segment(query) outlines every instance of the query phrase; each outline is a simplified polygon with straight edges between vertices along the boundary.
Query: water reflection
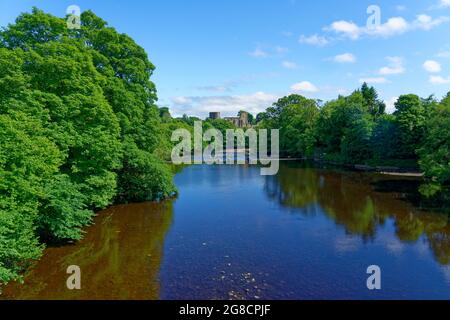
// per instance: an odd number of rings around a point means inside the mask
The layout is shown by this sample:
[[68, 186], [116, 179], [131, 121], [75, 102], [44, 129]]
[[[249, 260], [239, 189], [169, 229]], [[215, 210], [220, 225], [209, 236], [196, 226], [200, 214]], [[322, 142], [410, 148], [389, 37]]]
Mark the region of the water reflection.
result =
[[[443, 265], [450, 265], [450, 227], [448, 215], [420, 210], [407, 201], [418, 196], [417, 191], [418, 181], [408, 180], [378, 175], [349, 172], [341, 172], [309, 167], [305, 164], [295, 163], [282, 165], [277, 176], [267, 177], [264, 188], [269, 198], [278, 202], [281, 206], [296, 209], [302, 214], [310, 214], [314, 204], [318, 204], [324, 213], [338, 225], [344, 227], [347, 234], [361, 237], [365, 241], [372, 241], [377, 234], [377, 230], [384, 225], [388, 219], [393, 219], [395, 226], [395, 234], [398, 240], [407, 243], [414, 243], [419, 241], [424, 237], [438, 262]], [[313, 212], [322, 212], [315, 209]], [[384, 193], [389, 192], [389, 197]]]
[[[94, 225], [86, 230], [86, 239], [74, 245], [47, 249], [43, 258], [25, 278], [25, 285], [13, 284], [6, 287], [3, 298], [14, 299], [354, 299], [450, 298], [450, 227], [448, 215], [421, 210], [411, 200], [421, 182], [415, 180], [317, 168], [303, 163], [287, 162], [281, 164], [279, 175], [272, 177], [262, 177], [258, 166], [188, 166], [177, 175], [175, 181], [180, 192], [177, 199], [172, 201], [114, 207], [99, 214]], [[377, 292], [368, 291], [366, 285], [366, 269], [370, 264], [376, 264], [383, 268], [383, 291]], [[66, 268], [71, 265], [80, 265], [82, 272], [82, 291], [70, 291], [66, 289]]]
[[[3, 298], [12, 299], [158, 299], [160, 291], [158, 277], [163, 251], [164, 238], [172, 223], [173, 217], [171, 200], [162, 204], [148, 203], [114, 207], [100, 213], [96, 219], [96, 224], [88, 228], [85, 239], [75, 245], [47, 249], [43, 257], [26, 277], [24, 284], [11, 284], [5, 288]], [[67, 277], [66, 270], [69, 265], [79, 265], [82, 273], [82, 290], [69, 291], [65, 286]]]

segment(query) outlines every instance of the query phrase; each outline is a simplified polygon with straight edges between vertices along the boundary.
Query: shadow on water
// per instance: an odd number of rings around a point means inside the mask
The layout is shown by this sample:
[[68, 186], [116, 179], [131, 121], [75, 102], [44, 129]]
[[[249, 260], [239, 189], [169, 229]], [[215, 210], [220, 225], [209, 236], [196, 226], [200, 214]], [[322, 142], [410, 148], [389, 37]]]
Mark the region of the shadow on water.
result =
[[281, 166], [278, 176], [267, 177], [264, 189], [271, 200], [276, 201], [282, 206], [297, 209], [299, 213], [306, 214], [318, 212], [311, 207], [316, 203], [322, 208], [324, 213], [338, 225], [344, 227], [347, 234], [359, 236], [365, 241], [371, 241], [375, 238], [378, 228], [384, 225], [389, 218], [394, 220], [396, 237], [402, 242], [417, 243], [424, 235], [436, 260], [443, 265], [450, 265], [450, 226], [448, 214], [431, 210], [427, 212], [426, 208], [435, 207], [423, 200], [418, 191], [421, 184], [420, 180], [401, 177], [397, 179], [379, 174], [372, 174], [344, 171], [340, 172], [315, 167], [307, 163], [292, 163]]
[[387, 179], [373, 182], [374, 190], [378, 192], [389, 193], [394, 193], [402, 197], [407, 202], [412, 204], [416, 207], [426, 211], [432, 211], [450, 214], [450, 186], [443, 187], [442, 190], [433, 196], [427, 197], [418, 192], [423, 185], [423, 181], [411, 178], [409, 179], [404, 178], [402, 179]]
[[[163, 203], [147, 203], [113, 207], [99, 213], [95, 220], [96, 223], [86, 230], [86, 237], [75, 245], [52, 247], [46, 249], [43, 257], [30, 272], [26, 275], [24, 284], [13, 283], [6, 287], [2, 299], [86, 299], [90, 300], [101, 299], [142, 299], [151, 300], [159, 298], [160, 287], [158, 276], [163, 253], [164, 239], [173, 221], [172, 202], [167, 201]], [[81, 268], [82, 290], [69, 291], [66, 286], [67, 268], [72, 265], [76, 265]]]

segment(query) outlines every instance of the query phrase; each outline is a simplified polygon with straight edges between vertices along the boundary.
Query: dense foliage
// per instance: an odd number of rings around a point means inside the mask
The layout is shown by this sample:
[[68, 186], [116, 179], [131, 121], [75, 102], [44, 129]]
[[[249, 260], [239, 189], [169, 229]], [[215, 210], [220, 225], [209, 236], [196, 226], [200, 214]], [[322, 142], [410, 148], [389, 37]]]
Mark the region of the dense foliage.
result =
[[120, 34], [91, 12], [84, 12], [81, 17], [81, 30], [69, 30], [66, 21], [34, 9], [32, 13], [19, 15], [15, 23], [0, 31], [0, 283], [17, 278], [30, 262], [39, 257], [42, 250], [41, 240], [63, 241], [81, 239], [83, 227], [90, 223], [95, 209], [103, 208], [115, 201], [146, 201], [167, 197], [175, 191], [171, 172], [161, 158], [168, 153], [169, 144], [164, 142], [164, 125], [161, 120], [160, 111], [155, 104], [157, 98], [155, 86], [149, 79], [154, 69], [144, 50], [126, 35]]
[[375, 89], [365, 84], [360, 89], [347, 96], [340, 96], [335, 100], [329, 101], [322, 106], [320, 102], [294, 94], [280, 99], [264, 112], [256, 117], [259, 127], [266, 128], [280, 129], [280, 149], [288, 156], [322, 159], [342, 164], [357, 164], [375, 166], [393, 166], [408, 169], [420, 168], [424, 173], [428, 183], [422, 188], [423, 193], [430, 196], [435, 194], [450, 182], [450, 92], [441, 102], [431, 97], [424, 99], [412, 94], [400, 96], [395, 104], [396, 111], [392, 115], [386, 114], [384, 103], [378, 99], [378, 95]]

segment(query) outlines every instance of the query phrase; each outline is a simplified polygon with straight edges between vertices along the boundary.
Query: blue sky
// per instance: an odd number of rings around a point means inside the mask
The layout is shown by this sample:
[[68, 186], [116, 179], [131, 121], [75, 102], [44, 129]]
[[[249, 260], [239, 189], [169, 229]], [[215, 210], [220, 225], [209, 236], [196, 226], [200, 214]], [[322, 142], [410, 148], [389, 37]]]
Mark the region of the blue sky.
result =
[[[450, 90], [450, 0], [371, 0], [312, 1], [296, 0], [119, 0], [71, 1], [57, 0], [0, 0], [0, 26], [13, 22], [19, 14], [36, 6], [57, 16], [64, 16], [68, 5], [78, 5], [82, 11], [90, 9], [107, 21], [119, 31], [128, 34], [145, 48], [157, 69], [152, 79], [157, 85], [160, 105], [169, 106], [174, 115], [190, 114], [205, 117], [209, 111], [220, 111], [225, 115], [233, 115], [242, 108], [254, 113], [262, 111], [278, 98], [290, 93], [297, 93], [313, 98], [328, 100], [353, 91], [365, 80], [374, 85], [391, 110], [396, 97], [402, 94], [415, 93], [425, 97], [434, 94], [440, 98]], [[381, 24], [367, 28], [368, 17], [367, 8], [371, 5], [377, 5], [381, 10]]]

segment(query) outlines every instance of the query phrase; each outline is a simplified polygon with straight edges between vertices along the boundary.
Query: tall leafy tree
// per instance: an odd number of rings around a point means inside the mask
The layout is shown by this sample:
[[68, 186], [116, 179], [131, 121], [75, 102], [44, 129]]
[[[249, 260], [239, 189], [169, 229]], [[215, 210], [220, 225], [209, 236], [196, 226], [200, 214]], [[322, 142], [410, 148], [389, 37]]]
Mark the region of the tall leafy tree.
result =
[[364, 99], [360, 91], [355, 91], [352, 95], [345, 97], [341, 96], [337, 99], [326, 103], [322, 109], [318, 120], [317, 131], [319, 141], [318, 145], [328, 154], [341, 154], [341, 146], [343, 138], [348, 130], [356, 120], [361, 118], [365, 112], [364, 103]]
[[419, 96], [412, 94], [400, 96], [398, 100], [395, 104], [396, 112], [394, 113], [399, 130], [400, 144], [400, 153], [403, 158], [416, 158], [416, 151], [424, 134], [426, 117], [426, 110], [422, 101]]
[[418, 152], [420, 157], [420, 162], [421, 167], [429, 181], [435, 187], [427, 189], [434, 193], [441, 188], [440, 186], [450, 182], [450, 93], [448, 93], [446, 97], [443, 99], [438, 107], [433, 109], [430, 116], [425, 125], [425, 136]]
[[384, 102], [380, 100], [379, 101], [377, 90], [373, 87], [369, 87], [367, 83], [363, 83], [362, 87], [361, 88], [361, 93], [364, 99], [364, 105], [368, 112], [373, 116], [377, 116], [381, 115], [385, 113], [386, 106]]
[[280, 129], [280, 149], [290, 155], [308, 157], [313, 156], [314, 146], [316, 142], [315, 129], [316, 124], [319, 114], [319, 108], [316, 100], [308, 99], [302, 96], [294, 94], [280, 99], [270, 107], [267, 111], [263, 126], [271, 128]]
[[[162, 183], [160, 192], [156, 193], [153, 187], [154, 183], [151, 179], [158, 175], [168, 177], [166, 166], [153, 156], [154, 153], [165, 153], [158, 148], [159, 141], [164, 138], [159, 115], [159, 110], [155, 103], [157, 99], [155, 84], [149, 80], [155, 68], [149, 60], [145, 50], [136, 44], [129, 36], [119, 33], [105, 22], [90, 11], [86, 11], [81, 15], [82, 26], [80, 36], [95, 52], [94, 63], [99, 71], [106, 76], [107, 80], [103, 87], [106, 98], [111, 105], [119, 120], [120, 124], [124, 154], [121, 171], [119, 171], [119, 198], [123, 200], [145, 201], [154, 199], [156, 195], [161, 196], [168, 196], [176, 190], [169, 181]], [[136, 182], [141, 182], [141, 189], [148, 185], [148, 190], [135, 192]], [[147, 159], [145, 163], [135, 159]]]
[[372, 133], [371, 140], [371, 147], [374, 158], [377, 161], [382, 161], [391, 159], [395, 159], [399, 157], [399, 147], [400, 143], [399, 138], [399, 130], [397, 125], [395, 116], [391, 115], [383, 115], [376, 119], [375, 125]]
[[30, 261], [38, 257], [42, 248], [37, 239], [54, 240], [81, 239], [83, 227], [91, 222], [94, 209], [102, 208], [116, 201], [144, 201], [164, 198], [175, 192], [171, 172], [160, 157], [171, 144], [166, 142], [159, 110], [155, 103], [157, 99], [155, 85], [149, 80], [154, 68], [143, 49], [128, 36], [119, 33], [90, 11], [83, 13], [81, 30], [68, 30], [64, 20], [34, 9], [31, 13], [21, 14], [15, 22], [0, 32], [0, 198], [0, 283], [17, 278]]

